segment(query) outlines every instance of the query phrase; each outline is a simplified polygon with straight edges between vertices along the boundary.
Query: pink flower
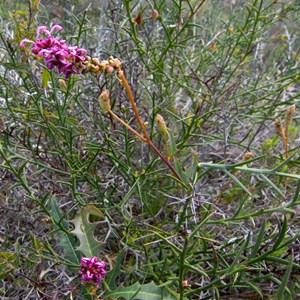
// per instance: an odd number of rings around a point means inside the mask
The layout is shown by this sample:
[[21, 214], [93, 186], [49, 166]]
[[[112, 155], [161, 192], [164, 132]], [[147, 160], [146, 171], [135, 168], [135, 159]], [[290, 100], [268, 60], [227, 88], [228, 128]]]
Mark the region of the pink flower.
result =
[[105, 268], [106, 265], [104, 261], [99, 262], [97, 257], [94, 256], [90, 258], [84, 257], [81, 258], [81, 268], [79, 272], [79, 274], [81, 277], [83, 282], [86, 282], [94, 284], [96, 286], [98, 286], [103, 277], [106, 273]]
[[[72, 74], [77, 74], [86, 68], [84, 63], [86, 59], [85, 55], [87, 51], [84, 49], [80, 49], [76, 46], [69, 46], [64, 40], [60, 40], [52, 36], [53, 30], [60, 30], [63, 28], [58, 25], [54, 25], [49, 31], [46, 26], [41, 26], [37, 28], [36, 42], [28, 39], [24, 39], [20, 42], [20, 46], [22, 49], [25, 45], [25, 43], [32, 43], [31, 52], [34, 54], [44, 58], [44, 60], [48, 69], [55, 69], [57, 73], [64, 74], [64, 77], [67, 78]], [[40, 36], [42, 32], [46, 37], [42, 39]]]

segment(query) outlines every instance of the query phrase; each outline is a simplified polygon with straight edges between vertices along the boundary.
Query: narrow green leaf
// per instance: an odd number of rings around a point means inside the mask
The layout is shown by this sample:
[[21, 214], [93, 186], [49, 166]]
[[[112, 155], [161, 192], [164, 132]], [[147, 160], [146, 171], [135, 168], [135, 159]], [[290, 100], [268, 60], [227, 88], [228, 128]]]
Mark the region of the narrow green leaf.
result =
[[292, 254], [290, 258], [290, 263], [287, 268], [283, 277], [280, 285], [278, 289], [277, 298], [279, 300], [285, 299], [284, 297], [285, 292], [289, 293], [291, 296], [291, 293], [289, 289], [287, 287], [288, 282], [293, 266], [294, 257]]
[[275, 250], [279, 247], [285, 236], [287, 229], [288, 226], [286, 217], [284, 217], [284, 220], [279, 234], [278, 238], [272, 248], [272, 251], [277, 251]]
[[250, 234], [248, 234], [245, 240], [241, 246], [236, 254], [234, 259], [226, 275], [230, 275], [238, 271], [238, 268], [236, 268], [237, 263], [238, 265], [238, 260], [239, 260], [241, 255], [245, 250], [249, 242], [250, 238]]
[[276, 172], [282, 169], [282, 167], [286, 165], [296, 154], [298, 152], [295, 152], [284, 161], [276, 167], [272, 169], [272, 172]]
[[16, 257], [15, 253], [7, 252], [0, 252], [0, 277], [1, 281], [3, 279], [10, 273], [15, 269], [14, 262]]
[[258, 176], [261, 178], [271, 186], [284, 200], [285, 198], [285, 196], [277, 186], [268, 178], [265, 175], [261, 174]]
[[267, 220], [263, 219], [263, 222], [262, 222], [260, 230], [256, 240], [255, 244], [252, 249], [252, 251], [250, 257], [250, 258], [254, 258], [256, 255], [258, 251], [261, 246], [263, 238], [265, 233], [265, 229], [266, 221]]
[[241, 187], [241, 189], [242, 189], [251, 197], [253, 196], [243, 184], [243, 183], [238, 180], [236, 176], [235, 176], [225, 169], [223, 169], [223, 172], [227, 174], [233, 181]]
[[261, 299], [264, 299], [264, 297], [262, 293], [258, 287], [252, 283], [248, 281], [245, 281], [245, 285], [246, 284], [259, 295]]
[[183, 169], [181, 164], [175, 157], [174, 162], [174, 167], [177, 172], [182, 180], [184, 181], [184, 183], [188, 184], [189, 181], [186, 173]]
[[297, 188], [295, 192], [295, 194], [293, 198], [292, 203], [298, 202], [297, 201], [299, 197], [300, 191], [300, 180], [298, 180]]

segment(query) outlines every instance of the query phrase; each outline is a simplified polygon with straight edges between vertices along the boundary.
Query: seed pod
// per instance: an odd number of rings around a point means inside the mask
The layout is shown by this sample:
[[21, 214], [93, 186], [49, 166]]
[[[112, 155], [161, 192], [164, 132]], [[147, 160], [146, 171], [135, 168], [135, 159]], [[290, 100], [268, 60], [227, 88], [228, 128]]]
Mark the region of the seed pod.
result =
[[296, 113], [296, 105], [294, 104], [290, 106], [289, 105], [286, 111], [285, 118], [285, 123], [287, 127], [292, 121]]
[[275, 129], [276, 133], [284, 139], [285, 139], [285, 136], [284, 129], [281, 122], [279, 118], [276, 118], [274, 125], [275, 125]]
[[160, 133], [161, 132], [162, 134], [166, 134], [167, 132], [167, 127], [165, 122], [163, 118], [160, 114], [157, 114], [156, 117], [157, 127]]

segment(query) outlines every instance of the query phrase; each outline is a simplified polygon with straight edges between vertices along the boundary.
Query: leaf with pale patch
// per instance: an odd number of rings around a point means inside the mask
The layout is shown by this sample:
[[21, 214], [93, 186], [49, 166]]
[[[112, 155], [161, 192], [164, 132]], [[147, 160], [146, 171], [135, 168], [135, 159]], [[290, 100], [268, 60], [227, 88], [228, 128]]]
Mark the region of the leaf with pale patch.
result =
[[80, 246], [76, 250], [80, 252], [87, 257], [98, 256], [99, 252], [99, 248], [101, 247], [103, 243], [95, 238], [94, 233], [96, 227], [99, 222], [90, 222], [90, 217], [95, 216], [93, 217], [104, 219], [104, 216], [101, 211], [92, 205], [88, 205], [83, 207], [77, 217], [69, 221], [74, 225], [74, 229], [70, 232], [78, 238], [80, 242]]

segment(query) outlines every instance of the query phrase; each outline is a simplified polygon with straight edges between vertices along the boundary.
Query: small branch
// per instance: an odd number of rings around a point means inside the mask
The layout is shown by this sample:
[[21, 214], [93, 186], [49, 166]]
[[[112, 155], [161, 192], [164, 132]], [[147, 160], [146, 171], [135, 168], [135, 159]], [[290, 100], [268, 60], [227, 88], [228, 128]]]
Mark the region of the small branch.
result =
[[137, 137], [145, 142], [147, 142], [147, 139], [142, 136], [130, 126], [125, 122], [121, 119], [115, 114], [110, 110], [109, 113], [111, 116], [120, 122], [128, 129], [134, 133]]
[[118, 72], [118, 75], [121, 82], [124, 86], [134, 112], [135, 116], [140, 127], [143, 132], [144, 136], [143, 138], [149, 145], [153, 150], [164, 162], [172, 172], [179, 181], [183, 182], [183, 181], [177, 172], [168, 160], [169, 159], [165, 158], [152, 142], [150, 139], [149, 135], [147, 133], [146, 128], [141, 119], [135, 102], [134, 99], [131, 89], [127, 80], [123, 72], [120, 67], [117, 68]]

